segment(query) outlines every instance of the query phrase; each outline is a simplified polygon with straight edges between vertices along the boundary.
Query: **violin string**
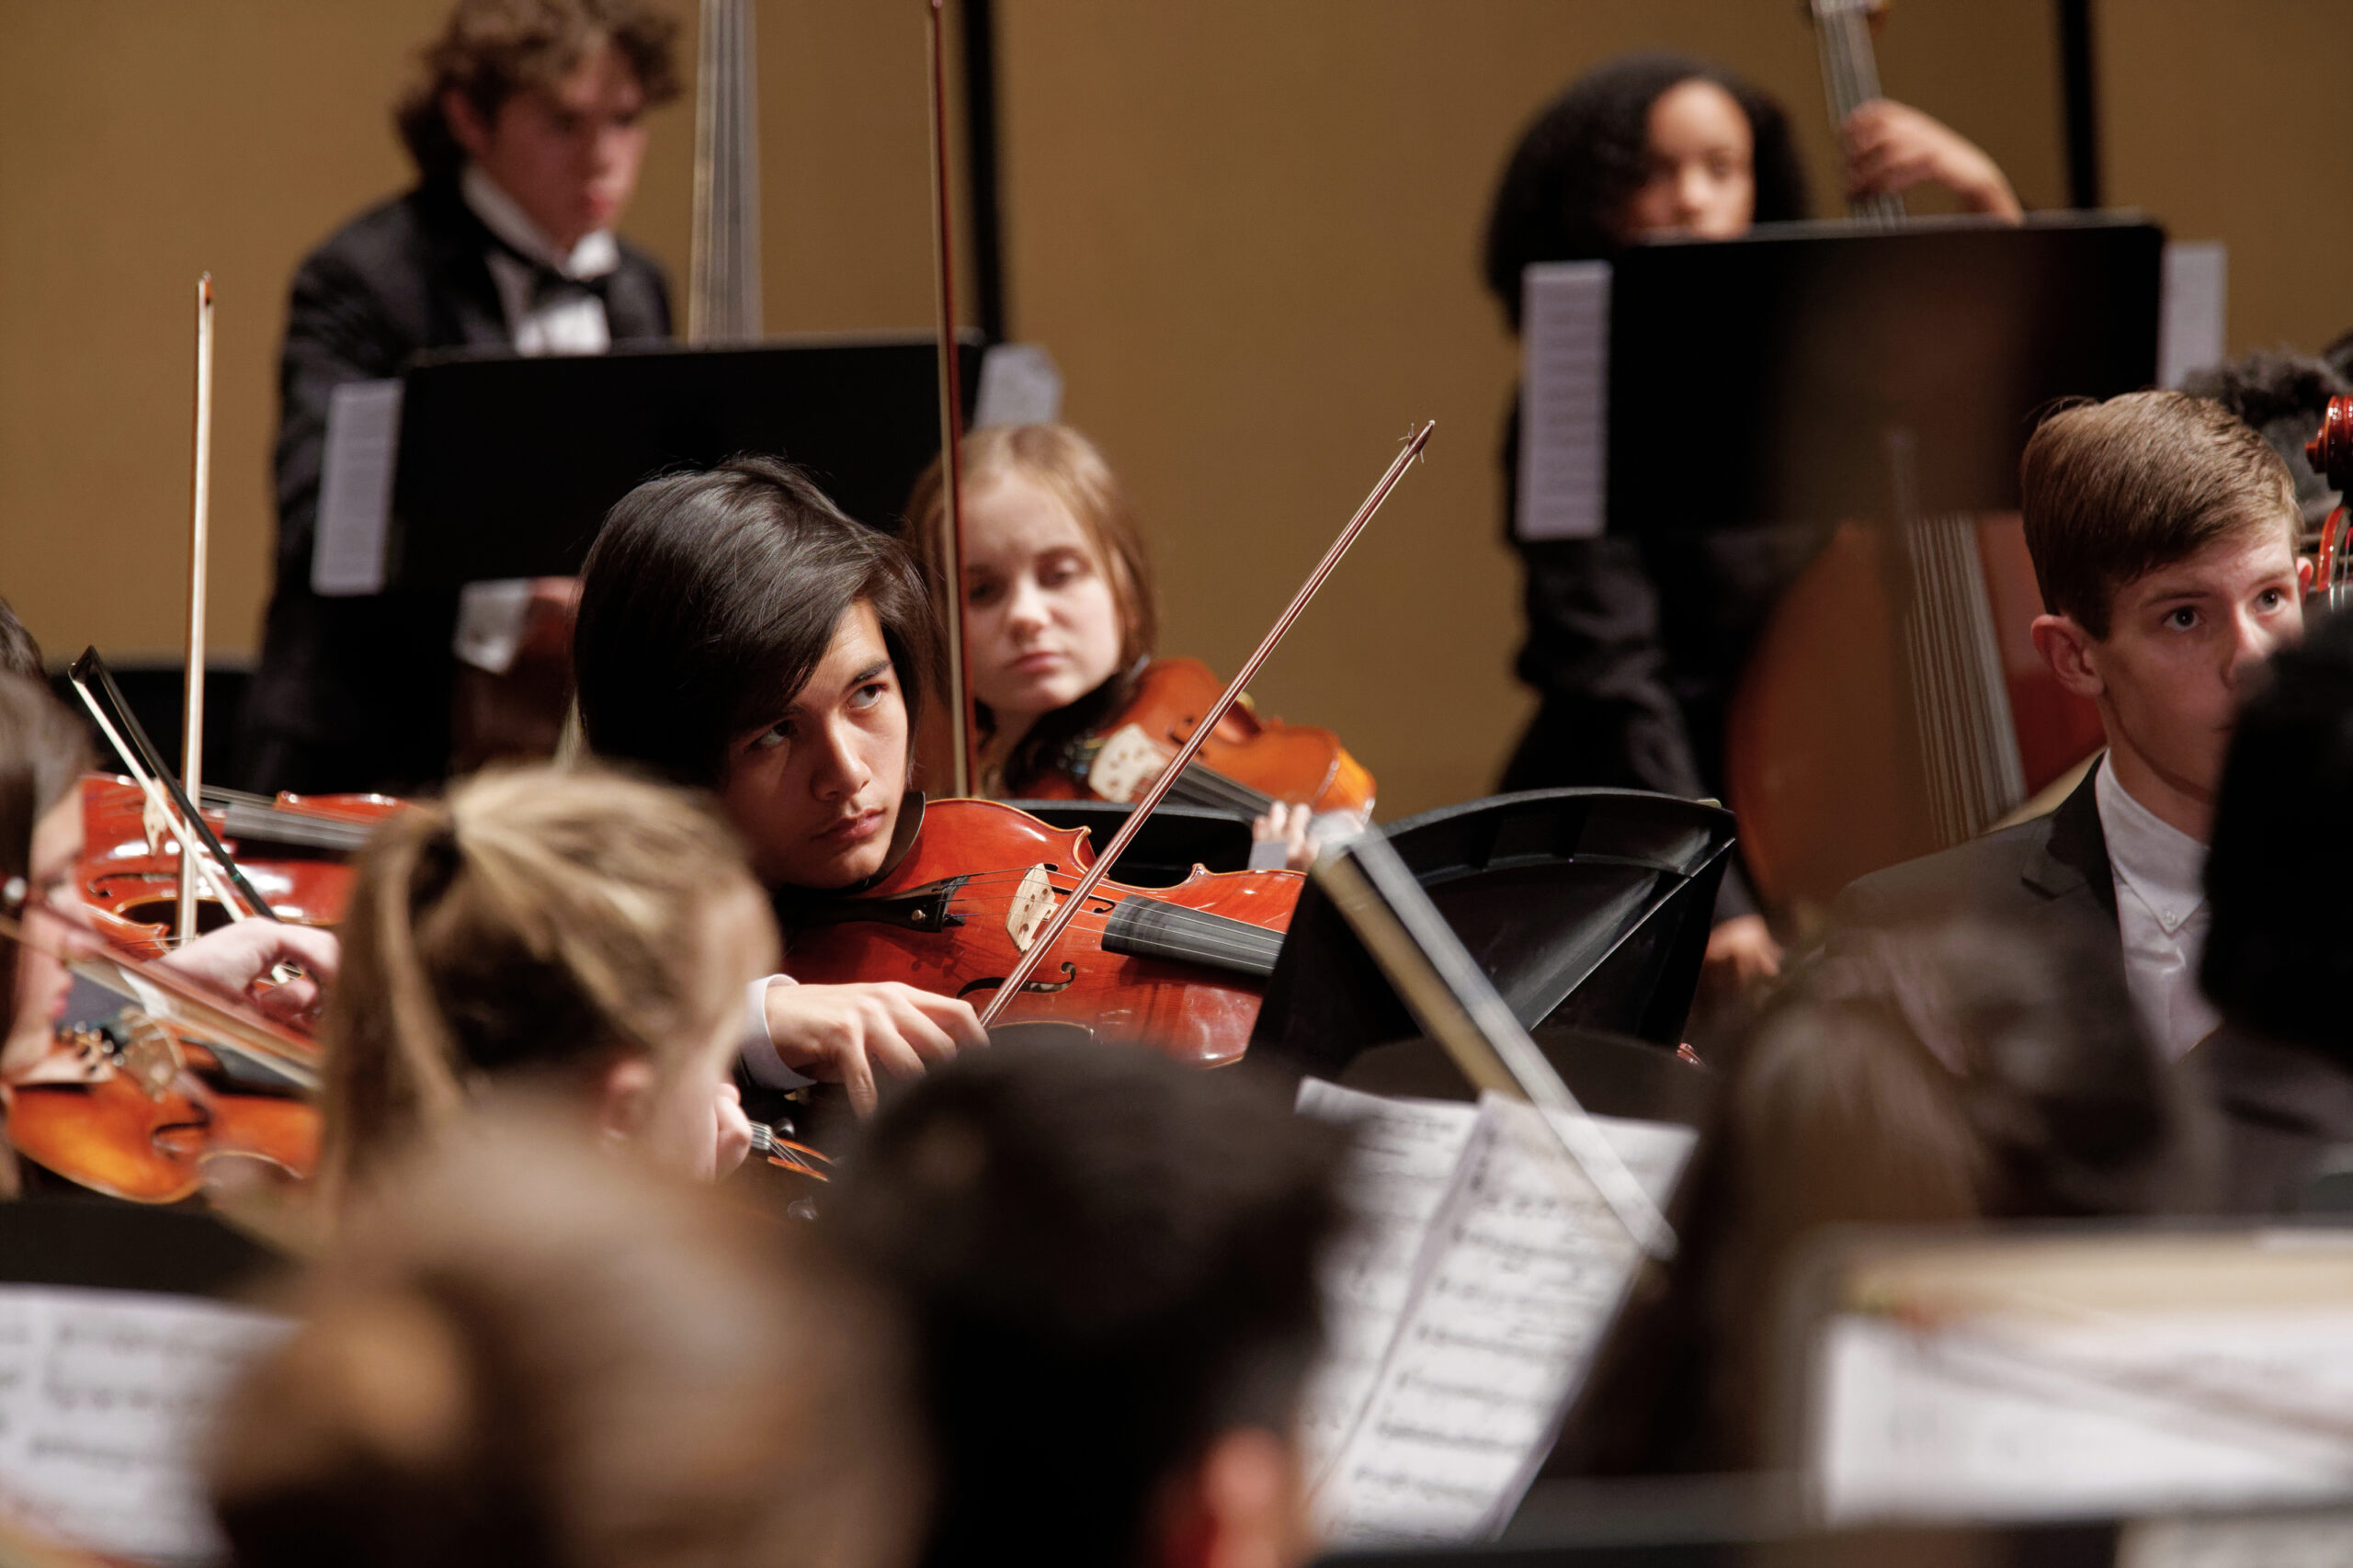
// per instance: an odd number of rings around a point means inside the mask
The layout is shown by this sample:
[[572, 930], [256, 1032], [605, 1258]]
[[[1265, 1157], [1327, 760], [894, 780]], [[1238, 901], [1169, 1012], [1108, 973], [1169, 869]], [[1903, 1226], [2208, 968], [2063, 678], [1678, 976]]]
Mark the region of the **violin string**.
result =
[[[1212, 932], [1219, 938], [1230, 938], [1228, 950], [1237, 953], [1255, 949], [1258, 939], [1232, 931], [1226, 926], [1203, 925], [1186, 926], [1188, 933], [1199, 932], [1206, 937]], [[1071, 922], [1064, 929], [1101, 936], [1109, 928], [1113, 915], [1086, 914]], [[1201, 921], [1232, 921], [1232, 925], [1280, 940], [1281, 933], [1271, 927], [1204, 912], [1185, 911]], [[967, 916], [1001, 914], [1007, 906], [997, 904], [950, 905], [950, 914]], [[1158, 944], [1166, 933], [1157, 932], [1146, 936], [1144, 939]]]
[[[1270, 963], [1282, 940], [1282, 932], [1228, 916], [1172, 906], [1162, 914], [1179, 917], [1153, 931], [1128, 933], [1141, 950], [1133, 956], [1195, 960], [1225, 965], [1245, 961], [1253, 967]], [[1065, 926], [1065, 931], [1075, 929], [1101, 938], [1108, 934], [1113, 916], [1086, 915]], [[996, 914], [998, 906], [951, 906], [951, 914]]]
[[1080, 913], [1080, 897], [1099, 883], [1199, 751], [1214, 726], [1239, 697], [1345, 556], [1350, 547], [1427, 445], [1436, 425], [1430, 420], [1405, 440], [1387, 469], [1280, 615], [1142, 800], [1137, 802], [1099, 858], [1077, 881], [1071, 903], [1049, 920], [1029, 949], [1011, 967], [1005, 986], [980, 1017], [983, 1027], [989, 1025], [1045, 959], [1065, 926]]

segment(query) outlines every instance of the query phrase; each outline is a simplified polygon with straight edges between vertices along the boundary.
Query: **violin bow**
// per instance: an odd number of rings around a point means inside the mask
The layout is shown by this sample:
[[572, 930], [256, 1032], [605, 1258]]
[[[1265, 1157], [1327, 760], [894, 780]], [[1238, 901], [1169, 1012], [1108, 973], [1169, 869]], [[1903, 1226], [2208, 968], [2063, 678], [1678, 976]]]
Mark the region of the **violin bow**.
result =
[[[201, 274], [197, 285], [197, 333], [192, 484], [182, 778], [188, 798], [200, 797], [204, 711], [213, 352], [213, 298], [210, 271]], [[183, 943], [197, 935], [199, 873], [196, 843], [188, 833], [181, 834], [176, 929]]]
[[976, 767], [972, 748], [974, 725], [968, 683], [968, 653], [961, 602], [963, 553], [961, 526], [961, 440], [963, 426], [955, 291], [955, 256], [951, 222], [951, 184], [948, 135], [943, 0], [927, 0], [935, 252], [938, 280], [938, 389], [942, 462], [942, 522], [938, 565], [945, 582], [942, 595], [948, 657], [948, 691], [953, 794], [961, 798], [974, 793]]
[[132, 1003], [160, 1022], [184, 1029], [203, 1043], [261, 1061], [267, 1069], [309, 1094], [320, 1086], [319, 1052], [315, 1043], [274, 1020], [223, 999], [192, 981], [155, 962], [109, 951], [88, 951], [77, 957], [28, 933], [20, 914], [20, 897], [0, 904], [0, 936], [51, 957], [81, 978]]
[[1189, 736], [1131, 809], [1125, 822], [1011, 969], [978, 1021], [986, 1028], [1019, 992], [1055, 942], [1199, 753], [1207, 737], [1234, 704], [1427, 443], [1436, 423], [1430, 420], [1411, 437], [1222, 694], [1196, 722]]
[[204, 854], [196, 857], [195, 865], [234, 921], [252, 918], [278, 919], [275, 912], [247, 881], [205, 821], [186, 788], [176, 779], [125, 699], [97, 651], [90, 646], [68, 669], [68, 677], [80, 699], [141, 789], [151, 812], [176, 836], [183, 848], [183, 868], [188, 864], [188, 846], [201, 845]]

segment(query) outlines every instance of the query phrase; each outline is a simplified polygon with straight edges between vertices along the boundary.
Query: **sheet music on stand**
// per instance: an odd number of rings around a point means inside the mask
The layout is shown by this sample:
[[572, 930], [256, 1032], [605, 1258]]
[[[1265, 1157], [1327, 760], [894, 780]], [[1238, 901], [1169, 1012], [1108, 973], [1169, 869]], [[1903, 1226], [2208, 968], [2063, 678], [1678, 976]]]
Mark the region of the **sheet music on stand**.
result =
[[[1310, 1079], [1301, 1085], [1301, 1112], [1353, 1127], [1358, 1138], [1347, 1190], [1353, 1231], [1326, 1268], [1327, 1359], [1311, 1382], [1303, 1424], [1320, 1526], [1335, 1543], [1448, 1541], [1488, 1538], [1501, 1529], [1532, 1481], [1642, 1262], [1641, 1251], [1534, 1108], [1489, 1090], [1473, 1105], [1383, 1099]], [[1670, 1197], [1697, 1136], [1688, 1127], [1597, 1117], [1592, 1120], [1658, 1202]]]
[[114, 1557], [164, 1564], [210, 1563], [227, 1557], [199, 1478], [199, 1449], [226, 1388], [253, 1357], [275, 1346], [292, 1325], [273, 1314], [208, 1300], [134, 1291], [12, 1284], [0, 1286], [0, 1516], [40, 1537]]
[[2320, 1231], [2126, 1232], [2063, 1235], [1869, 1238], [1817, 1274], [1818, 1310], [1806, 1312], [1794, 1375], [1802, 1461], [1815, 1508], [1831, 1524], [1927, 1518], [2023, 1519], [2242, 1508], [2353, 1499], [2353, 1233]]
[[1500, 1532], [1537, 1472], [1647, 1253], [1666, 1256], [1673, 1244], [1662, 1217], [1697, 1139], [1688, 1127], [1586, 1116], [1526, 1036], [1383, 839], [1368, 833], [1335, 847], [1314, 871], [1423, 1026], [1449, 1045], [1483, 1091], [1476, 1106], [1382, 1098], [1310, 1079], [1300, 1086], [1300, 1112], [1352, 1127], [1357, 1140], [1345, 1191], [1352, 1229], [1325, 1267], [1328, 1358], [1310, 1383], [1303, 1423], [1319, 1523], [1336, 1544], [1477, 1540]]

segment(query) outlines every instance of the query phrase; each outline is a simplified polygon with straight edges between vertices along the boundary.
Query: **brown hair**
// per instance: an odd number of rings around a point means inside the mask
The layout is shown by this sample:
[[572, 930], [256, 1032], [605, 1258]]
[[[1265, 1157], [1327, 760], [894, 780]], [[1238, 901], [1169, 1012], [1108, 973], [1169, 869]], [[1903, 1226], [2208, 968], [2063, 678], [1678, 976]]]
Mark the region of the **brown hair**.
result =
[[494, 1111], [483, 1136], [452, 1141], [407, 1160], [347, 1222], [336, 1249], [301, 1288], [301, 1327], [233, 1391], [208, 1453], [214, 1505], [244, 1568], [435, 1563], [437, 1568], [892, 1568], [904, 1562], [921, 1499], [910, 1461], [899, 1336], [888, 1310], [823, 1254], [807, 1226], [785, 1232], [750, 1210], [589, 1149], [555, 1115], [522, 1116], [519, 1105]]
[[322, 1185], [333, 1203], [417, 1131], [449, 1120], [482, 1083], [534, 1074], [575, 1073], [623, 1055], [647, 1055], [667, 1069], [714, 1033], [741, 992], [711, 986], [700, 962], [712, 913], [735, 892], [746, 919], [765, 918], [765, 907], [729, 829], [684, 795], [660, 786], [597, 772], [535, 767], [484, 774], [458, 785], [445, 804], [419, 803], [387, 822], [366, 854], [353, 887], [344, 933], [344, 961], [323, 1028], [327, 1063]]
[[463, 165], [464, 153], [447, 123], [441, 101], [449, 91], [462, 93], [487, 121], [516, 90], [556, 84], [608, 43], [619, 49], [635, 74], [650, 108], [670, 101], [680, 91], [672, 53], [676, 22], [645, 0], [460, 0], [438, 37], [421, 51], [422, 73], [395, 104], [393, 123], [425, 178], [451, 177]]
[[[1099, 556], [1121, 618], [1120, 667], [1108, 686], [1124, 691], [1127, 674], [1156, 650], [1158, 636], [1157, 597], [1152, 566], [1127, 494], [1099, 449], [1086, 436], [1062, 423], [985, 427], [965, 436], [960, 449], [965, 491], [970, 494], [997, 477], [1013, 474], [1027, 478], [1058, 500], [1077, 522]], [[944, 625], [947, 583], [942, 465], [937, 458], [918, 480], [909, 502], [908, 521], [936, 608]], [[1071, 707], [1067, 722], [1050, 716], [1037, 723], [1001, 767], [1005, 784], [1017, 790], [1029, 786], [1054, 751], [1101, 717], [1097, 703], [1084, 699]], [[974, 704], [984, 733], [995, 726], [985, 704]]]
[[647, 481], [615, 505], [587, 556], [574, 640], [574, 679], [585, 737], [596, 752], [686, 785], [716, 789], [723, 783], [731, 743], [779, 719], [824, 655], [844, 617], [860, 601], [873, 608], [900, 684], [913, 745], [927, 694], [939, 681], [939, 635], [919, 567], [898, 540], [850, 519], [798, 468], [770, 458], [740, 457], [711, 469]]
[[2175, 563], [2222, 540], [2273, 528], [2293, 530], [2298, 519], [2292, 476], [2263, 437], [2218, 403], [2176, 392], [2144, 392], [2063, 407], [2045, 419], [2030, 437], [2021, 460], [2020, 477], [2026, 538], [2046, 611], [2073, 618], [2096, 640], [2109, 636], [2115, 592], [2152, 571]]

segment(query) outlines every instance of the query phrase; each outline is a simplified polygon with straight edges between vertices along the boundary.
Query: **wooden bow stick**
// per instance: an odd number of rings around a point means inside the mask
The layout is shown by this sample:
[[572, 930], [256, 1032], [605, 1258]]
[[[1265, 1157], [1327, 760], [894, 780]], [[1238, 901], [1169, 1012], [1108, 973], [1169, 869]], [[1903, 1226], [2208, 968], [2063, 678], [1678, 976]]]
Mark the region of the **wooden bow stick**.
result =
[[315, 1042], [260, 1014], [218, 997], [205, 988], [161, 964], [92, 947], [78, 955], [29, 934], [22, 918], [0, 912], [0, 936], [43, 953], [104, 990], [137, 1004], [149, 1017], [181, 1030], [216, 1050], [238, 1052], [266, 1063], [269, 1071], [309, 1093], [319, 1086], [320, 1052]]
[[1197, 756], [1208, 736], [1236, 701], [1428, 441], [1436, 422], [1430, 421], [1412, 436], [1252, 654], [1133, 808], [1122, 826], [1077, 882], [1006, 978], [978, 1021], [987, 1028], [1019, 992], [1071, 921]]
[[[213, 303], [210, 274], [201, 274], [197, 286], [197, 339], [190, 545], [182, 782], [191, 801], [201, 798], [201, 753], [203, 745], [210, 446], [212, 419]], [[177, 936], [184, 942], [197, 935], [200, 853], [189, 834], [182, 831], [177, 905]]]

